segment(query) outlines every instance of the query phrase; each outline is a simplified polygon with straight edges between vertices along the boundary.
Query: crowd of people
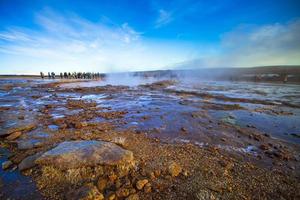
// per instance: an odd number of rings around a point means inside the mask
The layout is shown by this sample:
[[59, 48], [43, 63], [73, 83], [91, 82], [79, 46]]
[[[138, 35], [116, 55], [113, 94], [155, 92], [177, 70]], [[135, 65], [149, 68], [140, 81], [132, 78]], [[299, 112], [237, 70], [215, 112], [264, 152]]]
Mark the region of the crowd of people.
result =
[[[97, 73], [85, 72], [72, 72], [74, 73], [68, 72], [61, 72], [58, 77], [62, 79], [99, 79], [104, 77], [104, 74]], [[48, 72], [48, 76], [44, 76], [46, 75], [42, 72], [40, 72], [40, 75], [42, 79], [48, 77], [48, 79], [54, 79], [58, 76], [53, 72]]]

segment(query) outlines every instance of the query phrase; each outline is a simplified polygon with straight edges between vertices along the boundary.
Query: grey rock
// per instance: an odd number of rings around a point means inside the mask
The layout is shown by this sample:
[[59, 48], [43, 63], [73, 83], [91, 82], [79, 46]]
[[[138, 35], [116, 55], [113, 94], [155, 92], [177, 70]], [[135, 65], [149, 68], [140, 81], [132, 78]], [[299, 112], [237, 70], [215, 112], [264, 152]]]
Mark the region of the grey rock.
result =
[[37, 153], [33, 155], [29, 156], [22, 160], [20, 164], [19, 163], [18, 167], [20, 171], [32, 168], [33, 167], [36, 165], [35, 160], [41, 156], [44, 153], [41, 152]]
[[69, 141], [63, 142], [51, 150], [50, 150], [45, 153], [35, 161], [37, 164], [46, 165], [53, 165], [61, 169], [77, 168], [87, 166], [106, 165], [110, 165], [131, 164], [133, 161], [133, 152], [126, 150], [119, 146], [113, 143], [109, 142], [90, 140], [85, 141], [81, 140], [79, 141]]

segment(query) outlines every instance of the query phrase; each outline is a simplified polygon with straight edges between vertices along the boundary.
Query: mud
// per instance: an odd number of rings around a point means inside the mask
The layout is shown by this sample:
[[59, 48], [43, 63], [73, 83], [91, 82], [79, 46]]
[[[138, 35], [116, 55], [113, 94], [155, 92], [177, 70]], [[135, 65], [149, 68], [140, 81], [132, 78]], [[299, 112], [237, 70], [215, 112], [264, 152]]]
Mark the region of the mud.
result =
[[[28, 199], [91, 199], [95, 198], [116, 199], [136, 198], [143, 199], [296, 199], [300, 197], [299, 166], [300, 141], [298, 136], [300, 128], [300, 114], [298, 92], [299, 86], [294, 85], [258, 84], [252, 87], [248, 84], [222, 82], [187, 84], [179, 80], [159, 80], [153, 83], [143, 82], [139, 85], [107, 85], [93, 81], [92, 86], [87, 82], [66, 83], [62, 81], [52, 82], [42, 82], [38, 80], [1, 80], [0, 101], [1, 147], [3, 151], [2, 158], [13, 162], [7, 171], [1, 170], [1, 198]], [[62, 169], [58, 167], [36, 164], [32, 156], [26, 160], [26, 169], [20, 172], [17, 166], [26, 158], [33, 155], [39, 155], [54, 148], [63, 141], [78, 141], [81, 140], [100, 140], [114, 143], [132, 152], [134, 157], [134, 164], [127, 166], [97, 166], [72, 169]], [[17, 174], [9, 182], [6, 177], [10, 173]], [[276, 93], [281, 87], [285, 87], [284, 92]], [[20, 180], [24, 184], [17, 184]]]

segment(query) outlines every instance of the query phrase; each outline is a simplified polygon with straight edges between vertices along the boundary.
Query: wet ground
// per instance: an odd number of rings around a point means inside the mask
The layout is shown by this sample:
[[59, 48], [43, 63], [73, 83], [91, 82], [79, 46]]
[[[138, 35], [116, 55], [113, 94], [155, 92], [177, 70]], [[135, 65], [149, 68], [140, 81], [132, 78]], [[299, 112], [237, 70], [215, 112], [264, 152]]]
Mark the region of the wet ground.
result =
[[[44, 152], [63, 140], [96, 139], [121, 142], [123, 146], [133, 152], [141, 169], [154, 170], [171, 161], [178, 163], [187, 171], [188, 178], [171, 179], [166, 175], [164, 182], [158, 178], [152, 181], [152, 192], [139, 192], [140, 199], [172, 199], [176, 198], [181, 199], [270, 199], [275, 198], [296, 199], [299, 195], [299, 189], [300, 117], [300, 85], [243, 82], [202, 81], [187, 79], [175, 79], [169, 80], [118, 75], [107, 77], [106, 81], [71, 81], [67, 83], [61, 81], [6, 79], [0, 80], [0, 101], [1, 147], [1, 162], [10, 159], [13, 164], [6, 170], [0, 170], [1, 180], [0, 184], [2, 197], [13, 199], [42, 199], [41, 194], [48, 198], [64, 198], [62, 192], [49, 183], [48, 187], [43, 181], [43, 168], [37, 166], [22, 173], [16, 167], [24, 158], [39, 152]], [[228, 165], [219, 162], [234, 163], [235, 170], [231, 170], [230, 183], [227, 182], [228, 176], [222, 170], [227, 170]], [[22, 132], [21, 136], [8, 140], [6, 132]], [[114, 190], [110, 188], [103, 192], [108, 195]], [[218, 176], [220, 169], [224, 178]], [[138, 176], [148, 177], [141, 172]], [[268, 186], [262, 187], [255, 184], [264, 184]], [[221, 184], [227, 184], [222, 187], [215, 189]], [[163, 188], [158, 185], [162, 181]], [[278, 193], [274, 191], [281, 187]], [[258, 191], [260, 187], [265, 191]], [[247, 181], [253, 175], [253, 179]]]

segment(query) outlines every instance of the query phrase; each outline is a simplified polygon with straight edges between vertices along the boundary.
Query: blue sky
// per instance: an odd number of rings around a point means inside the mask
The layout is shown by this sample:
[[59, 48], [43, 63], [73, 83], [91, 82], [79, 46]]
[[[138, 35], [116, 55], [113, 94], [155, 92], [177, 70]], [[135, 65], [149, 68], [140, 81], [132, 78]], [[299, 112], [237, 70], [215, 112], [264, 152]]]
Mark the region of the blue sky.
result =
[[22, 74], [37, 73], [41, 71], [94, 71], [107, 72], [145, 70], [212, 67], [244, 67], [264, 65], [300, 64], [300, 4], [298, 0], [286, 0], [266, 1], [225, 0], [197, 1], [188, 0], [164, 1], [99, 1], [30, 0], [0, 0], [0, 73], [13, 73]]

